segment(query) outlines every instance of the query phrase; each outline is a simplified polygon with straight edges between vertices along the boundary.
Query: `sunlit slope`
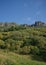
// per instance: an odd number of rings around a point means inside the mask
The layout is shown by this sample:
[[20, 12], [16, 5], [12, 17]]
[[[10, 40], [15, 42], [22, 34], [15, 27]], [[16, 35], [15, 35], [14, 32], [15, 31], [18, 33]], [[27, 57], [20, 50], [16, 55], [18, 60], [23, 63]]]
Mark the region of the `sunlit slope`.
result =
[[46, 63], [42, 62], [34, 61], [29, 58], [28, 58], [25, 56], [19, 55], [15, 53], [11, 52], [5, 52], [1, 50], [0, 51], [0, 65], [46, 65]]

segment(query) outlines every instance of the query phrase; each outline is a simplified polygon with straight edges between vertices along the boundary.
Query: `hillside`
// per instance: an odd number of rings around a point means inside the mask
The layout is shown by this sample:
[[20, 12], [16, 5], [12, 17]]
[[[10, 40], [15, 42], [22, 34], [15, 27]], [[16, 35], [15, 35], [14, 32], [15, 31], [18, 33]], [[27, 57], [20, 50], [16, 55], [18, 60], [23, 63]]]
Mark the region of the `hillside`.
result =
[[[27, 25], [29, 24], [20, 24], [21, 26], [24, 26], [27, 27], [25, 26], [30, 27], [46, 27], [46, 23], [45, 23], [41, 21], [35, 21], [35, 23], [33, 24]], [[8, 27], [9, 25], [9, 27], [19, 25], [19, 24], [17, 24], [14, 22], [0, 22], [0, 27], [6, 27], [4, 26]]]
[[11, 52], [7, 52], [0, 50], [0, 65], [46, 65], [46, 63], [44, 62], [34, 61], [29, 58], [25, 57], [21, 55], [19, 55], [15, 53]]
[[[8, 63], [14, 63], [12, 64], [11, 65], [16, 65], [18, 64], [19, 65], [19, 64], [22, 65], [32, 65], [30, 64], [35, 65], [39, 65], [44, 64], [42, 65], [46, 64], [46, 27], [33, 27], [26, 25], [21, 25], [17, 24], [14, 26], [2, 26], [4, 27], [0, 26], [0, 61], [1, 63], [0, 64], [3, 63], [2, 65], [5, 65], [5, 62], [6, 64], [7, 65], [9, 65], [11, 64], [7, 64]], [[16, 56], [19, 58], [18, 60], [16, 57]]]

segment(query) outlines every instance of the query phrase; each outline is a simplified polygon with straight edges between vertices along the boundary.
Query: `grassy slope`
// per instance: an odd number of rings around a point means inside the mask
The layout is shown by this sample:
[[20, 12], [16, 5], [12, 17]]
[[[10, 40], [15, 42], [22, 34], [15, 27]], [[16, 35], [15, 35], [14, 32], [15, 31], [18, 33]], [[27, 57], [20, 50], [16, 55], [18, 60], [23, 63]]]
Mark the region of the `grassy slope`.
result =
[[0, 51], [0, 65], [46, 65], [46, 63], [42, 62], [35, 61], [31, 60], [25, 56], [22, 56], [21, 54], [21, 56], [12, 52], [5, 52], [1, 50]]

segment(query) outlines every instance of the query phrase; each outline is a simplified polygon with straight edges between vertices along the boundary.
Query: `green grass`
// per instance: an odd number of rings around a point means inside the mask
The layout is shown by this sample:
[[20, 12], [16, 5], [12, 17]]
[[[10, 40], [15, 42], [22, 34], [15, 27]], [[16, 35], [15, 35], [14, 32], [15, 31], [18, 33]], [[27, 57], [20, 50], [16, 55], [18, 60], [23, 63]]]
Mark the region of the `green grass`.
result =
[[29, 58], [26, 56], [21, 55], [11, 52], [5, 52], [2, 50], [0, 50], [0, 65], [46, 65], [46, 63], [44, 62], [34, 61]]

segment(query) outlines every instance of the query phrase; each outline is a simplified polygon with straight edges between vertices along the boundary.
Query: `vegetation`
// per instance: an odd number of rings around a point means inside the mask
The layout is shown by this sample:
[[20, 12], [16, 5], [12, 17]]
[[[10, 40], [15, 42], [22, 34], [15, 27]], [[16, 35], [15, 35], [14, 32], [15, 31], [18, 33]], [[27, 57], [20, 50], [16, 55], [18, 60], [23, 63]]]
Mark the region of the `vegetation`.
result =
[[30, 59], [29, 56], [18, 55], [18, 54], [11, 52], [7, 52], [0, 50], [0, 65], [46, 65], [46, 63], [44, 62], [35, 61]]
[[[28, 26], [18, 25], [17, 24], [14, 26], [5, 26], [1, 27], [0, 25], [0, 49], [4, 50], [2, 53], [1, 52], [0, 50], [0, 53], [3, 54], [0, 56], [0, 62], [1, 65], [5, 65], [5, 64], [6, 61], [6, 65], [20, 65], [18, 64], [23, 65], [33, 65], [34, 62], [34, 65], [42, 65], [40, 64], [45, 65], [46, 65], [46, 63], [45, 64], [43, 63], [37, 62], [39, 61], [43, 62], [41, 61], [46, 62], [46, 31], [46, 27], [39, 27], [35, 28], [37, 27], [32, 27]], [[32, 57], [31, 59], [36, 60], [38, 61], [33, 61], [28, 58], [27, 59], [23, 58], [24, 55]], [[17, 54], [19, 54], [20, 60], [19, 60], [16, 58], [13, 58], [15, 57], [16, 57], [16, 53]], [[5, 60], [4, 62], [3, 57], [2, 57], [3, 55]], [[12, 53], [9, 55], [9, 54], [11, 51]], [[4, 64], [1, 64], [3, 61]], [[22, 58], [24, 59], [26, 60], [22, 60]], [[15, 54], [15, 55], [14, 57], [14, 55], [11, 54]], [[12, 64], [7, 64], [10, 63]], [[5, 55], [6, 53], [6, 57]], [[12, 59], [12, 55], [13, 57]], [[13, 64], [12, 62], [13, 60]], [[4, 52], [5, 51], [5, 54]], [[10, 58], [11, 57], [11, 60]]]

